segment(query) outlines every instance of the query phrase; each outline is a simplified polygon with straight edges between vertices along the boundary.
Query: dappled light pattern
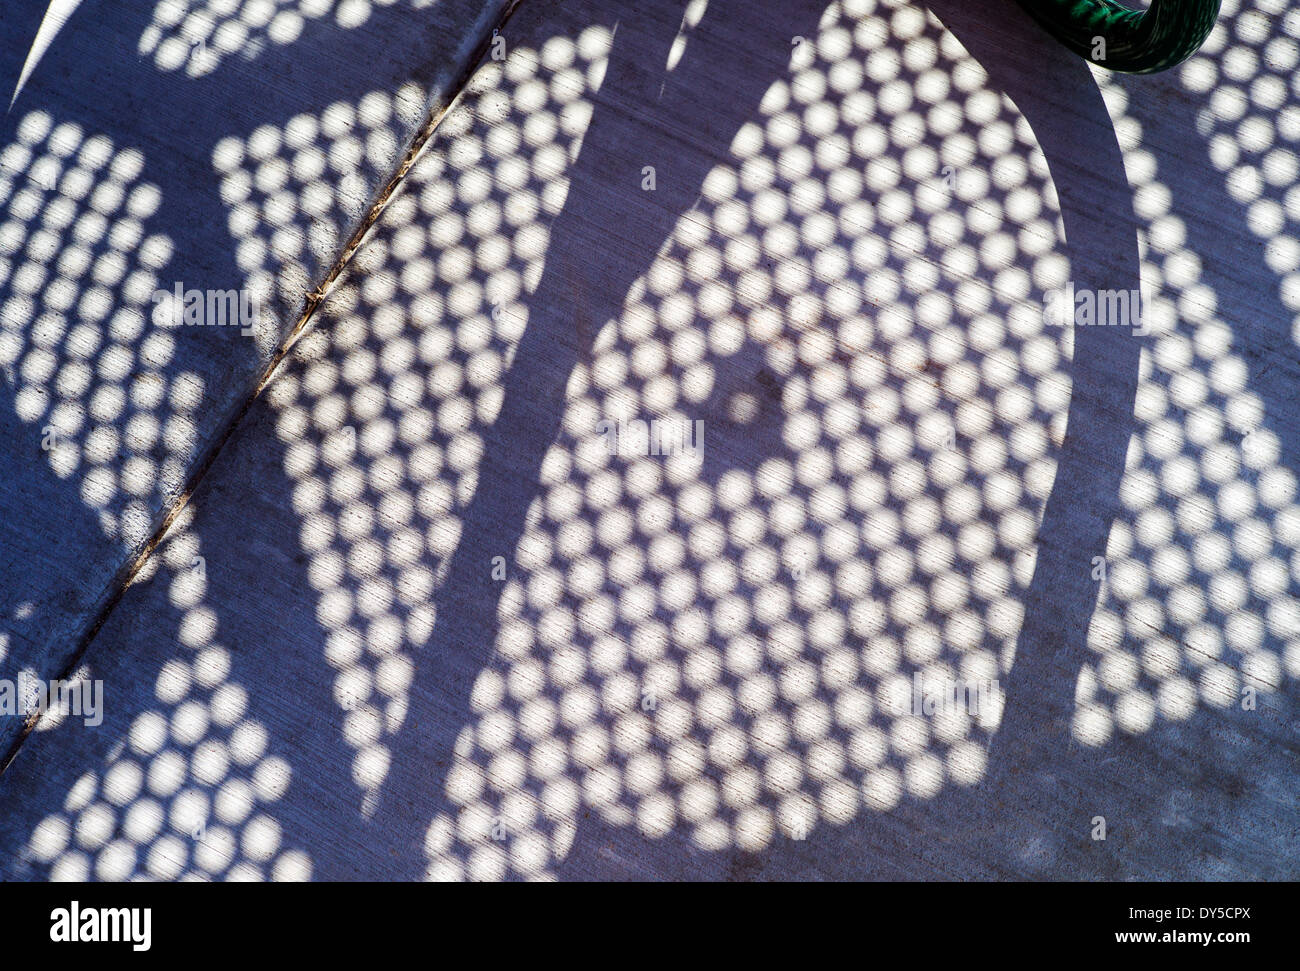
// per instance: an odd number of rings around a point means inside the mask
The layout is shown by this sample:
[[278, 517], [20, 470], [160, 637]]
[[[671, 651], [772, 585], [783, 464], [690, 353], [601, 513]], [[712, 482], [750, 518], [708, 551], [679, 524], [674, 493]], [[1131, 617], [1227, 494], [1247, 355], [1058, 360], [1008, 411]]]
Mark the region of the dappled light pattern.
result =
[[[986, 74], [924, 11], [902, 4], [831, 6], [819, 34], [796, 49], [790, 79], [776, 81], [732, 145], [733, 160], [710, 173], [703, 194], [571, 379], [563, 434], [543, 463], [543, 495], [533, 504], [502, 603], [496, 656], [474, 685], [475, 720], [458, 739], [448, 793], [459, 814], [435, 819], [427, 838], [432, 878], [540, 876], [564, 853], [583, 805], [653, 837], [685, 825], [701, 848], [758, 850], [778, 838], [805, 838], [818, 826], [979, 781], [999, 710], [912, 715], [912, 677], [996, 683], [1012, 662], [1043, 500], [1053, 484], [1052, 437], [1059, 437], [1068, 400], [1068, 331], [1046, 331], [1038, 292], [1069, 278], [1057, 245], [1055, 201], [1040, 151], [1008, 101], [985, 88]], [[601, 421], [704, 421], [703, 456], [609, 456]], [[589, 72], [582, 49], [555, 42], [536, 80], [488, 67], [512, 100], [520, 87], [537, 91], [531, 125], [542, 132], [564, 117], [555, 72]], [[459, 137], [488, 146], [482, 167], [513, 164], [491, 145], [500, 122]], [[470, 106], [489, 121], [497, 95]]]
[[181, 489], [195, 445], [195, 413], [204, 394], [203, 379], [194, 373], [169, 369], [178, 339], [171, 325], [155, 327], [153, 295], [172, 259], [173, 243], [166, 235], [148, 230], [163, 200], [157, 187], [141, 179], [145, 159], [137, 149], [117, 149], [105, 135], [88, 135], [74, 123], [55, 124], [44, 112], [32, 112], [18, 124], [15, 141], [0, 152], [0, 285], [7, 295], [0, 309], [0, 365], [13, 388], [17, 417], [31, 427], [31, 449], [44, 449], [54, 474], [79, 483], [80, 497], [96, 514], [104, 533], [135, 550], [154, 532], [156, 510], [171, 504]]
[[[913, 681], [990, 684], [1010, 673], [1069, 402], [1073, 330], [1045, 318], [1043, 296], [1073, 280], [1047, 164], [1022, 116], [935, 17], [906, 0], [834, 2], [717, 164], [613, 319], [594, 321], [516, 550], [481, 550], [483, 592], [500, 583], [499, 631], [488, 664], [474, 672], [470, 720], [460, 732], [424, 848], [430, 879], [549, 878], [588, 814], [656, 839], [682, 830], [699, 849], [752, 851], [982, 782], [1002, 706], [915, 715]], [[379, 805], [399, 733], [410, 731], [413, 660], [445, 622], [433, 609], [478, 485], [485, 447], [549, 252], [549, 228], [575, 192], [567, 177], [600, 96], [612, 35], [556, 8], [546, 22], [559, 36], [483, 64], [267, 390], [346, 747], [364, 816]], [[1074, 737], [1086, 747], [1238, 702], [1244, 686], [1266, 694], [1300, 671], [1296, 488], [1265, 410], [1191, 249], [1120, 83], [1098, 73], [1124, 152], [1142, 230], [1144, 346], [1136, 428], [1088, 640], [1096, 655], [1079, 676]], [[180, 621], [178, 647], [123, 741], [33, 831], [25, 856], [57, 878], [306, 879], [315, 868], [275, 816], [291, 775], [232, 673], [197, 540], [183, 516], [147, 570], [162, 568]], [[170, 250], [143, 245], [148, 194], [128, 153], [96, 148], [119, 201], [105, 214], [88, 187], [60, 209], [12, 173], [38, 178], [57, 133], [38, 115], [4, 157], [9, 221], [0, 227], [0, 283], [8, 283], [3, 352], [25, 421], [42, 423], [92, 385], [57, 377], [59, 361], [106, 355], [66, 323], [44, 268], [57, 258], [74, 286], [89, 273], [143, 315], [131, 271], [156, 275]], [[295, 214], [359, 217], [367, 200], [356, 168], [391, 157], [389, 119], [419, 103], [403, 90], [222, 141], [213, 153], [240, 266], [258, 292], [284, 299], [340, 241]], [[1251, 89], [1265, 123], [1237, 128], [1231, 100], [1211, 98], [1212, 152], [1232, 191], [1260, 190], [1250, 219], [1293, 311], [1295, 202], [1294, 127], [1276, 88], [1295, 64], [1294, 17], [1261, 28], [1228, 0], [1225, 21], [1183, 77], [1253, 77], [1247, 46], [1263, 44], [1282, 74]], [[235, 17], [272, 37], [275, 15], [340, 16], [346, 4], [162, 3], [150, 51], [163, 69], [201, 71], [163, 38], [215, 37]], [[701, 422], [703, 451], [661, 455], [609, 449], [608, 422]], [[105, 273], [60, 237], [87, 198], [89, 226], [112, 242], [111, 213], [134, 204], [131, 245], [111, 243]], [[113, 466], [104, 529], [124, 531], [136, 480]], [[708, 10], [692, 3], [667, 68], [688, 56]], [[90, 461], [86, 417], [69, 427], [68, 476]], [[139, 341], [168, 334], [136, 324], [118, 342], [150, 361]], [[88, 370], [110, 386], [127, 374], [110, 354]]]
[[1280, 0], [1225, 0], [1221, 22], [1199, 55], [1180, 69], [1181, 82], [1205, 102], [1197, 117], [1198, 132], [1209, 140], [1211, 166], [1223, 174], [1229, 196], [1246, 210], [1248, 230], [1266, 242], [1265, 261], [1278, 278], [1282, 304], [1293, 313], [1291, 339], [1300, 344], [1300, 90], [1300, 11]]
[[[1127, 90], [1101, 71], [1097, 74], [1123, 146], [1142, 230], [1146, 338], [1136, 410], [1140, 428], [1131, 441], [1121, 498], [1127, 516], [1112, 527], [1103, 582], [1088, 639], [1098, 658], [1080, 676], [1075, 736], [1091, 746], [1105, 743], [1115, 731], [1145, 732], [1157, 716], [1184, 721], [1201, 705], [1217, 708], [1261, 703], [1288, 677], [1300, 677], [1300, 516], [1294, 471], [1283, 463], [1280, 437], [1262, 399], [1247, 386], [1249, 367], [1234, 343], [1234, 322], [1220, 317], [1217, 296], [1203, 278], [1204, 263], [1214, 256], [1191, 249], [1154, 155], [1141, 145], [1142, 129], [1130, 113]], [[1211, 162], [1227, 176], [1227, 194], [1246, 209], [1249, 231], [1267, 241], [1266, 258], [1279, 279], [1281, 306], [1300, 312], [1300, 160], [1300, 112], [1294, 68], [1300, 55], [1300, 16], [1269, 0], [1252, 5], [1227, 0], [1222, 21], [1200, 54], [1180, 71], [1184, 84], [1207, 97], [1199, 118], [1201, 134], [1210, 136]], [[1280, 345], [1272, 354], [1295, 361], [1295, 353]], [[1291, 332], [1300, 341], [1300, 314]]]
[[[137, 151], [114, 152], [107, 138], [84, 139], [75, 125], [54, 126], [39, 112], [19, 125], [19, 141], [3, 154], [10, 217], [0, 228], [0, 281], [12, 294], [4, 306], [3, 363], [16, 386], [19, 417], [34, 425], [32, 448], [40, 448], [46, 425], [54, 430], [51, 465], [60, 476], [82, 475], [82, 498], [98, 512], [105, 531], [134, 549], [153, 533], [153, 511], [172, 505], [194, 455], [193, 411], [202, 402], [203, 382], [196, 374], [166, 372], [181, 322], [171, 302], [150, 299], [157, 288], [170, 293], [171, 241], [144, 231], [160, 202], [156, 188], [137, 181], [144, 162]], [[102, 772], [86, 773], [57, 812], [38, 825], [24, 854], [29, 864], [45, 866], [53, 879], [303, 879], [311, 873], [307, 856], [281, 845], [280, 825], [268, 808], [288, 787], [288, 764], [266, 754], [268, 731], [247, 713], [247, 691], [230, 679], [230, 651], [216, 640], [218, 624], [199, 541], [181, 520], [140, 571], [141, 582], [163, 567], [171, 604], [181, 611], [178, 656], [166, 662], [155, 687], [156, 708], [140, 715]], [[371, 94], [355, 105], [334, 104], [321, 113], [218, 142], [213, 153], [245, 283], [261, 311], [253, 334], [267, 354], [279, 337], [268, 308], [275, 300], [297, 306], [316, 261], [330, 262], [341, 244], [327, 226], [359, 221], [368, 203], [366, 180], [380, 181], [381, 170], [397, 153], [395, 128], [423, 110], [417, 90], [406, 86], [396, 94]], [[200, 339], [250, 340], [237, 327], [189, 330]], [[36, 725], [42, 731], [56, 724], [51, 712]]]
[[[211, 159], [219, 175], [222, 201], [228, 206], [228, 228], [236, 243], [235, 258], [249, 289], [263, 306], [273, 301], [296, 309], [325, 267], [332, 265], [347, 240], [346, 234], [359, 225], [373, 201], [371, 187], [388, 181], [394, 160], [401, 155], [400, 132], [415, 129], [425, 110], [420, 87], [409, 83], [395, 93], [371, 92], [355, 103], [336, 102], [317, 114], [298, 115], [283, 125], [263, 125], [244, 138], [231, 136], [216, 143]], [[260, 335], [269, 351], [277, 342], [270, 329]]]
[[437, 0], [159, 0], [150, 23], [139, 40], [138, 52], [151, 58], [158, 69], [166, 72], [183, 71], [190, 77], [201, 77], [216, 70], [224, 58], [237, 54], [244, 59], [253, 59], [269, 45], [286, 46], [298, 41], [309, 21], [325, 20], [342, 29], [358, 28], [369, 19], [374, 10], [403, 2], [418, 10], [432, 6]]
[[160, 670], [153, 688], [158, 706], [135, 716], [125, 737], [114, 746], [101, 770], [85, 772], [68, 793], [60, 810], [38, 823], [22, 853], [26, 864], [47, 867], [48, 879], [62, 881], [146, 879], [161, 880], [309, 880], [312, 862], [303, 851], [285, 848], [283, 829], [271, 810], [290, 784], [290, 767], [286, 761], [268, 753], [269, 733], [248, 711], [248, 691], [231, 679], [231, 651], [217, 641], [217, 614], [204, 602], [208, 584], [188, 511], [173, 526], [157, 555], [169, 580], [170, 602], [183, 610], [176, 653]]
[[[218, 621], [197, 536], [180, 521], [142, 571], [141, 581], [163, 566], [171, 604], [182, 611], [178, 656], [166, 662], [155, 688], [157, 707], [136, 717], [127, 739], [102, 770], [82, 777], [62, 809], [37, 826], [25, 856], [56, 879], [179, 879], [303, 879], [310, 875], [310, 859], [281, 845], [280, 825], [269, 808], [289, 785], [288, 764], [267, 754], [268, 732], [247, 711], [247, 691], [230, 678], [230, 651], [217, 641]], [[397, 154], [396, 129], [423, 111], [418, 89], [406, 85], [395, 94], [373, 92], [355, 104], [337, 103], [319, 113], [219, 141], [213, 151], [240, 269], [259, 306], [300, 302], [316, 263], [332, 261], [342, 243], [331, 227], [358, 222], [369, 204], [367, 184], [381, 181], [382, 167]], [[5, 313], [6, 362], [31, 377], [19, 401], [45, 402], [50, 374], [37, 366], [55, 354], [63, 329], [32, 327], [30, 321], [44, 321], [35, 303], [13, 298]], [[177, 315], [164, 303], [155, 314], [149, 296], [160, 284], [155, 275], [135, 275], [127, 298], [105, 296], [134, 336], [164, 365]], [[30, 286], [10, 289], [38, 294], [45, 282], [29, 264], [58, 255], [68, 266], [81, 251], [39, 235], [24, 249], [22, 218], [5, 225], [6, 253], [29, 258], [15, 271], [31, 276]], [[338, 698], [350, 710], [344, 728], [350, 738], [367, 738], [371, 703], [346, 664]], [[409, 624], [388, 630], [380, 617], [366, 630], [375, 653], [409, 641], [430, 618], [418, 614]], [[405, 315], [374, 322], [385, 362], [403, 361]], [[374, 684], [403, 699], [402, 657], [396, 653], [373, 672]], [[369, 393], [362, 391], [346, 400], [361, 434], [356, 444], [372, 451], [378, 426], [361, 423]], [[322, 423], [339, 414], [317, 367], [305, 384], [322, 395], [311, 417]], [[89, 199], [111, 214], [129, 197], [137, 208], [154, 197], [137, 200], [112, 182]], [[122, 378], [138, 365], [129, 348], [113, 347], [99, 373]], [[428, 594], [433, 574], [419, 565], [401, 582], [409, 603]], [[50, 160], [10, 148], [5, 159], [31, 168], [37, 178], [59, 174]], [[434, 477], [441, 468], [437, 445], [415, 449], [412, 474]], [[472, 470], [478, 454], [465, 436], [449, 436], [450, 461]], [[318, 541], [320, 524], [309, 512], [310, 488], [294, 498], [304, 517], [304, 546]], [[164, 238], [152, 238], [138, 253], [160, 271], [172, 253]], [[436, 411], [428, 427], [412, 416], [403, 427], [407, 439], [420, 446], [436, 423]], [[46, 134], [50, 126], [44, 116], [35, 116], [19, 129], [25, 142]], [[267, 317], [257, 324], [254, 335], [268, 352], [279, 336]], [[146, 511], [161, 504], [128, 506], [142, 520], [130, 537], [142, 542], [151, 527]], [[456, 538], [435, 515], [429, 531], [435, 550]], [[203, 388], [197, 383], [191, 400], [175, 390], [159, 406], [197, 406]], [[275, 384], [272, 399], [280, 403], [298, 381], [292, 368]], [[359, 745], [357, 772], [359, 783], [376, 763], [371, 749]], [[344, 657], [349, 629], [339, 629], [327, 652], [330, 659]], [[19, 217], [39, 210], [30, 188], [14, 201]], [[139, 242], [139, 224], [126, 222], [108, 238]], [[357, 529], [354, 513], [370, 507], [353, 502], [340, 528], [345, 537]], [[129, 152], [110, 172], [139, 173], [139, 158]], [[441, 412], [445, 427], [459, 431], [461, 418], [454, 403]], [[135, 383], [166, 388], [166, 376], [149, 369]], [[189, 454], [168, 461], [175, 465], [173, 491], [183, 480]], [[438, 337], [424, 344], [431, 364], [443, 361]], [[286, 465], [294, 471], [305, 458], [300, 447], [286, 450]], [[106, 416], [131, 433], [135, 426], [118, 411]], [[61, 448], [72, 449], [79, 424], [72, 422]], [[280, 427], [291, 428], [298, 414], [286, 405]], [[301, 353], [309, 360], [318, 334], [306, 337]], [[119, 457], [115, 437], [110, 455], [132, 468], [130, 452]], [[331, 318], [343, 313], [342, 295], [329, 304]], [[179, 422], [185, 415], [165, 411], [158, 423]], [[436, 487], [425, 498], [426, 510], [440, 501]], [[102, 217], [82, 220], [105, 234]], [[54, 206], [46, 210], [46, 221], [64, 218]], [[345, 373], [360, 375], [357, 353]], [[381, 483], [390, 467], [383, 464], [375, 471]], [[238, 328], [227, 329], [230, 339], [243, 339]], [[22, 340], [37, 343], [24, 357]], [[330, 617], [330, 601], [323, 601], [322, 617]], [[198, 380], [181, 374], [178, 387]], [[368, 551], [358, 545], [352, 564]], [[347, 493], [342, 477], [334, 495]]]
[[[539, 220], [556, 214], [564, 197], [556, 178], [576, 151], [548, 140], [522, 172], [508, 168], [484, 188], [468, 136], [446, 153], [460, 161], [461, 178], [440, 149], [427, 153], [411, 183], [389, 208], [380, 230], [357, 254], [352, 274], [362, 273], [362, 283], [338, 287], [267, 392], [283, 443], [285, 470], [297, 484], [289, 501], [302, 519], [301, 544], [309, 556], [308, 580], [319, 592], [318, 620], [326, 631], [325, 660], [338, 671], [334, 692], [347, 742], [356, 750], [352, 774], [369, 807], [387, 772], [389, 739], [405, 719], [411, 650], [427, 641], [434, 620], [428, 603], [442, 564], [460, 538], [456, 513], [470, 498], [483, 445], [476, 431], [491, 423], [500, 407], [499, 378], [522, 328], [524, 287], [539, 278], [547, 238]], [[34, 833], [26, 855], [57, 879], [105, 878], [298, 879], [310, 875], [310, 859], [286, 847], [272, 808], [289, 783], [287, 764], [266, 754], [267, 732], [246, 710], [247, 692], [230, 678], [230, 651], [217, 641], [217, 621], [194, 534], [178, 526], [160, 552], [170, 575], [169, 601], [183, 611], [179, 654], [165, 665], [156, 686], [157, 708], [137, 717], [127, 741], [101, 773], [89, 773]], [[356, 185], [302, 161], [305, 153], [351, 155], [352, 133], [380, 127], [392, 111], [391, 98], [372, 94], [357, 106], [333, 105], [319, 118], [294, 118], [284, 131], [258, 130], [247, 141], [225, 140], [214, 153], [243, 266], [263, 266], [268, 252], [291, 264], [303, 242], [275, 213], [293, 213], [293, 205], [357, 205]], [[478, 252], [460, 249], [465, 211], [488, 194], [497, 196], [507, 216]], [[543, 200], [528, 189], [535, 171], [552, 178]], [[526, 119], [530, 103], [520, 100], [517, 118]], [[486, 244], [505, 248], [490, 258]], [[584, 115], [569, 124], [580, 132]]]
[[[513, 54], [506, 71], [529, 73], [503, 107], [499, 88], [476, 79], [465, 106], [440, 127], [440, 143], [427, 151], [323, 310], [323, 321], [301, 340], [289, 365], [268, 390], [285, 450], [285, 471], [295, 483], [292, 505], [302, 519], [301, 543], [310, 557], [309, 581], [321, 594], [316, 618], [328, 632], [324, 657], [336, 669], [335, 700], [346, 710], [345, 739], [356, 751], [352, 774], [370, 806], [389, 769], [389, 740], [403, 723], [411, 671], [410, 652], [428, 641], [434, 621], [429, 602], [461, 537], [460, 512], [472, 497], [483, 449], [481, 430], [495, 421], [502, 401], [501, 379], [523, 329], [525, 291], [539, 280], [547, 242], [545, 221], [556, 216], [564, 198], [563, 174], [588, 116], [579, 100], [591, 80], [575, 70], [554, 77], [556, 98], [573, 106], [561, 128], [541, 126], [545, 139], [530, 134], [539, 123], [535, 54]], [[493, 113], [491, 130], [465, 124], [480, 110]]]

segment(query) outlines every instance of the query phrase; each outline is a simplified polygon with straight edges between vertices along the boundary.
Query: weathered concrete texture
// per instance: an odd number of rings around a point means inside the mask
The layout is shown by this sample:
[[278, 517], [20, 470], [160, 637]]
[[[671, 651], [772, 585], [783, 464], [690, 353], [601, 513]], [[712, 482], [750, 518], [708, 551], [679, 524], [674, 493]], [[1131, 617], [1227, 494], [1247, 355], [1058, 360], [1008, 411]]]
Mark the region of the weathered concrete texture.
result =
[[[319, 286], [428, 119], [443, 106], [505, 8], [505, 0], [425, 0], [265, 3], [206, 0], [84, 0], [49, 44], [39, 28], [71, 6], [61, 0], [14, 0], [4, 6], [0, 69], [7, 104], [26, 64], [32, 69], [0, 127], [0, 438], [6, 459], [0, 518], [0, 675], [58, 676], [119, 584], [116, 576], [155, 530], [200, 458], [251, 392], [281, 337], [301, 317], [308, 292]], [[256, 325], [242, 328], [227, 296], [243, 290]], [[23, 719], [0, 720], [0, 751], [7, 750]], [[203, 304], [198, 326], [181, 311], [188, 292]], [[182, 295], [181, 306], [153, 298], [158, 292]]]
[[[1167, 78], [1114, 80], [1059, 51], [1013, 5], [875, 0], [646, 5], [606, 2], [525, 5], [505, 29], [505, 61], [486, 60], [282, 372], [221, 453], [147, 580], [129, 591], [85, 656], [108, 701], [98, 730], [68, 719], [32, 736], [1, 780], [3, 872], [8, 877], [802, 879], [847, 878], [1294, 878], [1297, 874], [1297, 511], [1293, 246], [1296, 126], [1274, 84], [1253, 88], [1258, 122], [1239, 132], [1240, 105], [1206, 97], [1206, 77], [1290, 69], [1295, 21], [1230, 8], [1203, 59]], [[1048, 292], [1072, 282], [1079, 291], [1141, 291], [1142, 326], [1058, 326], [1043, 315]], [[911, 709], [915, 678], [998, 684], [993, 703], [977, 713]]]

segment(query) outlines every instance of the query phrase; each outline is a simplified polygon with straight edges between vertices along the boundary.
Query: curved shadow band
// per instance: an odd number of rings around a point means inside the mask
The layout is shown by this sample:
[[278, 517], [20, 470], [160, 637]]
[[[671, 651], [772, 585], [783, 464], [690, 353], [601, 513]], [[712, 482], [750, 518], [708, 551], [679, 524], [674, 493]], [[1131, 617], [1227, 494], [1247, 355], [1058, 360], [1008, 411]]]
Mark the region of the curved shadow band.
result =
[[1020, 4], [1055, 38], [1077, 54], [1110, 70], [1128, 73], [1154, 73], [1176, 66], [1197, 51], [1215, 25], [1222, 0], [1154, 0], [1147, 11], [1130, 9], [1113, 0], [1019, 0]]

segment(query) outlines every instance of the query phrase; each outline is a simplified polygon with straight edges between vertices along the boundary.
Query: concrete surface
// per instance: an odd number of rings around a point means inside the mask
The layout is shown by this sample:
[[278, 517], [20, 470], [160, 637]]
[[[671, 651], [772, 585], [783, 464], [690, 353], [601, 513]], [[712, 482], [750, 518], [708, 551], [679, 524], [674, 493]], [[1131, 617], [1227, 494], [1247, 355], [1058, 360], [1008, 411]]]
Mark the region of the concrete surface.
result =
[[[1300, 662], [1295, 494], [1300, 102], [1292, 88], [1300, 17], [1231, 1], [1202, 56], [1160, 78], [1114, 78], [1059, 51], [1008, 1], [646, 4], [524, 3], [439, 129], [282, 368], [205, 473], [189, 507], [87, 648], [87, 677], [104, 680], [104, 725], [47, 718], [1, 777], [0, 873], [12, 878], [1278, 879], [1297, 877], [1296, 680]], [[1128, 326], [1053, 326], [1043, 313], [1049, 292], [1072, 281], [1079, 290], [1141, 291], [1145, 337]], [[913, 713], [908, 707], [915, 676], [999, 685], [983, 712]], [[635, 419], [703, 423], [702, 450], [640, 455]]]
[[[0, 69], [8, 111], [0, 125], [0, 339], [0, 434], [8, 461], [1, 501], [0, 676], [63, 676], [116, 594], [125, 575], [256, 385], [282, 337], [302, 315], [307, 295], [321, 284], [416, 136], [442, 108], [506, 5], [496, 0], [426, 0], [269, 3], [216, 0], [14, 1], [0, 15]], [[188, 326], [153, 294], [245, 290], [258, 308], [253, 326]], [[0, 750], [8, 752], [23, 719], [0, 720]]]

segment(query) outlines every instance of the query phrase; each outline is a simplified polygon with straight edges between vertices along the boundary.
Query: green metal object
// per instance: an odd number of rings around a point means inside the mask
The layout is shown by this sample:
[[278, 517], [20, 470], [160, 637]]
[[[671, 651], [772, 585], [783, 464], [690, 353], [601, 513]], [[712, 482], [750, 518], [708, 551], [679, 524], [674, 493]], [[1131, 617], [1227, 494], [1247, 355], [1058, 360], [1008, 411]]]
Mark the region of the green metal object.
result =
[[1154, 73], [1177, 65], [1195, 53], [1214, 26], [1222, 0], [1152, 0], [1148, 10], [1136, 10], [1111, 0], [1018, 0], [1042, 26], [1067, 47], [1083, 57], [1111, 70], [1129, 73]]

